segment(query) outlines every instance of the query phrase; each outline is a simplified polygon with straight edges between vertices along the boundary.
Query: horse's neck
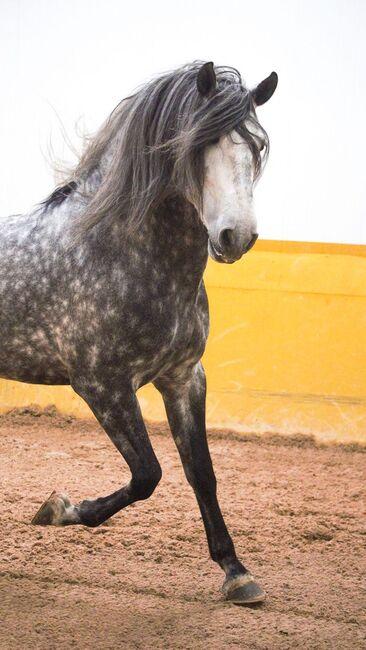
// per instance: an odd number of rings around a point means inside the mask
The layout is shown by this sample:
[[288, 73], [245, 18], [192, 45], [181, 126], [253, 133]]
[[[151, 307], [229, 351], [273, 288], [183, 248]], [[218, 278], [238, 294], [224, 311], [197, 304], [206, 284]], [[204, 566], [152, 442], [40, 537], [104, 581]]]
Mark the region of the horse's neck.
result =
[[151, 271], [162, 281], [164, 277], [168, 285], [172, 284], [177, 292], [181, 291], [194, 296], [200, 285], [207, 262], [207, 231], [193, 207], [185, 201], [178, 199], [171, 199], [161, 206], [140, 225], [128, 232], [123, 218], [118, 222], [111, 223], [107, 218], [98, 224], [87, 236], [85, 244], [89, 241], [90, 251], [97, 251], [106, 259], [113, 260], [114, 265], [129, 265], [132, 275], [136, 266], [137, 276], [141, 275], [141, 268], [148, 269], [151, 265]]
[[[84, 240], [80, 242], [80, 247], [84, 252], [81, 257], [90, 258], [98, 255], [114, 264], [125, 264], [126, 257], [138, 266], [142, 258], [145, 265], [147, 259], [151, 257], [151, 267], [171, 280], [177, 288], [193, 294], [199, 288], [207, 261], [207, 231], [193, 206], [183, 199], [177, 197], [168, 200], [139, 226], [130, 232], [122, 216], [119, 222], [102, 219], [97, 225], [84, 235]], [[42, 223], [47, 229], [47, 224], [53, 223], [49, 233], [50, 241], [60, 241], [64, 239], [66, 247], [70, 246], [69, 229], [66, 223], [72, 224], [77, 214], [84, 211], [86, 206], [82, 197], [77, 193], [69, 195], [61, 204], [50, 209], [42, 215]], [[95, 176], [89, 183], [97, 183], [99, 179]]]
[[207, 231], [192, 205], [182, 199], [175, 198], [169, 200], [156, 212], [152, 218], [150, 233], [147, 238], [151, 243], [152, 254], [159, 264], [159, 258], [164, 268], [169, 268], [171, 273], [177, 278], [179, 282], [187, 286], [191, 284], [192, 288], [200, 284], [207, 261]]

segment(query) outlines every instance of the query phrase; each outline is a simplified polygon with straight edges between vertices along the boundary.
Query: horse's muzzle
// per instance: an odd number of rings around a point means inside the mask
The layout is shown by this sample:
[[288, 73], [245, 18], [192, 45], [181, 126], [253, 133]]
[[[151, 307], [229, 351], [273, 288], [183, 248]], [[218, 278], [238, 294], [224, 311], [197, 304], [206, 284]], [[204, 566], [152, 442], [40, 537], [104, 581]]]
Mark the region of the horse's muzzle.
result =
[[240, 245], [233, 230], [229, 229], [224, 229], [219, 236], [219, 242], [214, 244], [210, 239], [209, 242], [209, 254], [215, 261], [223, 263], [233, 263], [238, 260], [254, 246], [258, 238], [258, 234], [254, 233], [249, 240]]

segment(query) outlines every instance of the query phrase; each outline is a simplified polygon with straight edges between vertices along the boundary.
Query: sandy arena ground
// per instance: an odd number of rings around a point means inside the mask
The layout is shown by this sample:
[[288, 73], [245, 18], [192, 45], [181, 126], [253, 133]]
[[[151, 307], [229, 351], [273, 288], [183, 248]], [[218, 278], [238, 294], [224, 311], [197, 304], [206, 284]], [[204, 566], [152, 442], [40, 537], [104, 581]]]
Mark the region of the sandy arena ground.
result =
[[163, 479], [151, 499], [130, 507], [96, 530], [73, 526], [65, 529], [36, 527], [29, 524], [34, 513], [54, 488], [67, 491], [73, 501], [108, 494], [128, 478], [128, 470], [101, 429], [96, 424], [61, 418], [50, 409], [48, 414], [15, 413], [0, 417], [1, 483], [0, 582], [0, 649], [56, 650], [177, 649], [187, 650], [240, 648], [253, 650], [306, 649], [354, 650], [366, 648], [365, 538], [365, 478], [366, 456], [357, 449], [317, 448], [308, 440], [249, 439], [211, 435], [210, 445], [218, 479], [220, 502], [239, 555], [269, 593], [265, 605], [249, 608], [224, 603], [219, 591], [224, 575], [209, 558], [203, 528], [193, 495], [185, 480], [176, 451], [165, 427], [151, 427], [153, 444], [163, 467]]

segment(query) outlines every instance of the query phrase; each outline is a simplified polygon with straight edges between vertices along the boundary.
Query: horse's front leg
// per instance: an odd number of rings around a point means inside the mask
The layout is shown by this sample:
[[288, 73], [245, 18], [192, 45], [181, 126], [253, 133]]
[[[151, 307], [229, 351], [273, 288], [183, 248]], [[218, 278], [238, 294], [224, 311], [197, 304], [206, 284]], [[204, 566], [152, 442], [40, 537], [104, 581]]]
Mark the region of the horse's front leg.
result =
[[206, 386], [204, 370], [199, 362], [185, 380], [160, 379], [154, 383], [163, 397], [171, 430], [180, 455], [186, 476], [195, 493], [205, 527], [210, 553], [213, 560], [219, 564], [226, 574], [223, 591], [227, 599], [235, 603], [246, 604], [260, 602], [265, 599], [265, 593], [238, 559], [219, 506], [216, 494], [216, 481], [207, 441], [205, 422], [205, 408]]
[[53, 493], [33, 518], [32, 523], [43, 525], [58, 525], [81, 524], [93, 527], [97, 526], [126, 506], [136, 501], [148, 498], [152, 493], [161, 478], [161, 468], [153, 450], [144, 424], [137, 399], [133, 390], [128, 384], [124, 386], [119, 383], [116, 387], [119, 399], [111, 398], [111, 385], [98, 384], [98, 391], [95, 390], [95, 379], [92, 383], [80, 378], [72, 383], [73, 387], [85, 400], [129, 466], [131, 473], [131, 481], [110, 495], [92, 500], [84, 500], [78, 505], [72, 505], [66, 495]]

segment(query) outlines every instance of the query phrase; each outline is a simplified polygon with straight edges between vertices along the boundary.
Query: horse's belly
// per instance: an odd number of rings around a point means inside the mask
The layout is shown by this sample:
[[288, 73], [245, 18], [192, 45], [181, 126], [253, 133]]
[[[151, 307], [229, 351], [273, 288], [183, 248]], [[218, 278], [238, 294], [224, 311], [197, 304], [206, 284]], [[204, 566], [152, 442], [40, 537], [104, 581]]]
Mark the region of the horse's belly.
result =
[[13, 314], [12, 318], [0, 318], [0, 377], [29, 383], [50, 384], [68, 384], [69, 380], [67, 370], [57, 352], [40, 326], [29, 327], [25, 321], [16, 320]]
[[48, 359], [43, 356], [41, 358], [36, 352], [24, 354], [21, 350], [7, 354], [3, 347], [0, 351], [0, 377], [4, 379], [9, 379], [29, 383], [56, 385], [64, 385], [70, 383], [67, 371], [63, 365], [56, 359]]

